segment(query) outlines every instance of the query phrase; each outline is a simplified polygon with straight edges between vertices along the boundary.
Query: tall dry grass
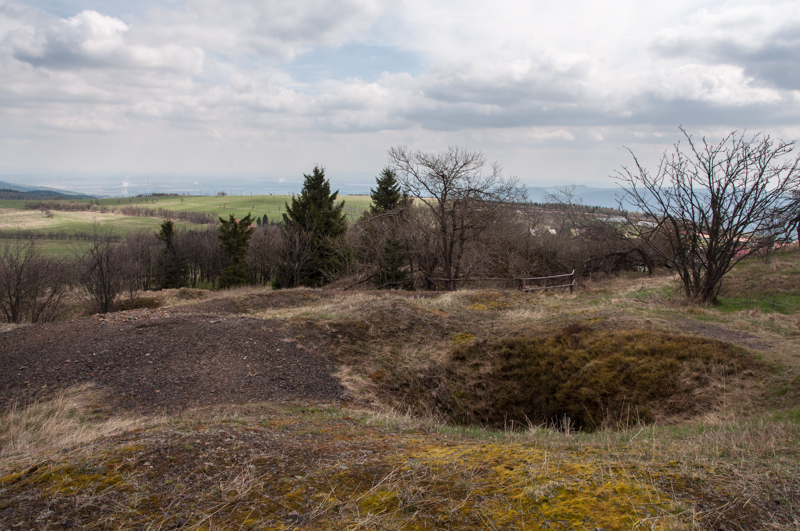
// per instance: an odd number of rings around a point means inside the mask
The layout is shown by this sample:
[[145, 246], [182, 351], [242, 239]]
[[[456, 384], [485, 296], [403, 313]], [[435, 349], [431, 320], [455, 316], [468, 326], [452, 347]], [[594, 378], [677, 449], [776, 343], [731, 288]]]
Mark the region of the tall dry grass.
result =
[[104, 394], [89, 383], [60, 392], [52, 399], [34, 402], [26, 405], [16, 404], [0, 415], [0, 468], [4, 468], [27, 461], [33, 460], [42, 455], [51, 454], [81, 446], [99, 439], [131, 430], [140, 429], [153, 420], [134, 415], [126, 416], [110, 415], [103, 407]]

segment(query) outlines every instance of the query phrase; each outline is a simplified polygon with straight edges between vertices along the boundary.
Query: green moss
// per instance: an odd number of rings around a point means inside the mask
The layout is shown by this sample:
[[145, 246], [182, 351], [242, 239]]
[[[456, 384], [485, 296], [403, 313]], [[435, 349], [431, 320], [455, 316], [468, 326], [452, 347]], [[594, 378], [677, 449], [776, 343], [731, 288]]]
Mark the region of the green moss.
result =
[[472, 342], [475, 338], [475, 336], [471, 334], [467, 333], [462, 333], [455, 336], [454, 339], [456, 343], [461, 344]]
[[720, 298], [715, 307], [720, 310], [727, 313], [758, 309], [761, 313], [778, 313], [791, 315], [797, 313], [800, 309], [800, 295], [778, 294], [772, 295], [762, 295], [755, 297], [728, 297]]
[[655, 406], [667, 413], [690, 412], [697, 403], [690, 397], [695, 388], [708, 384], [709, 373], [715, 372], [724, 377], [740, 373], [758, 364], [751, 357], [735, 347], [712, 340], [639, 331], [601, 332], [579, 325], [571, 325], [549, 336], [506, 339], [486, 344], [472, 344], [458, 347], [445, 368], [447, 385], [453, 390], [444, 408], [456, 421], [498, 426], [552, 424], [592, 430], [612, 421], [625, 423], [653, 421]]

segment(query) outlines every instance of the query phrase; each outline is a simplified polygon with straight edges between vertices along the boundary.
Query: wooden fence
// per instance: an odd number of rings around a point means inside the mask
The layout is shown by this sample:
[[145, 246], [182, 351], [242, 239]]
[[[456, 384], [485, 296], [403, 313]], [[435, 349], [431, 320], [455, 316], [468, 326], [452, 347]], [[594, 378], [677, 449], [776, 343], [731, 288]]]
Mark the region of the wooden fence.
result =
[[[571, 273], [567, 274], [543, 277], [513, 278], [468, 277], [452, 279], [440, 278], [433, 278], [429, 279], [439, 283], [447, 283], [451, 282], [458, 284], [469, 282], [497, 282], [514, 283], [518, 289], [528, 292], [533, 291], [563, 288], [564, 289], [568, 288], [572, 294], [576, 285], [575, 272], [574, 268]], [[528, 282], [538, 282], [543, 284], [538, 286], [528, 286]], [[554, 282], [558, 285], [549, 285]], [[562, 283], [568, 281], [565, 279], [570, 279], [568, 283]]]
[[[519, 279], [521, 282], [520, 289], [527, 292], [532, 291], [554, 289], [562, 288], [564, 289], [568, 288], [572, 294], [576, 285], [575, 272], [574, 268], [571, 273], [567, 274], [544, 277], [534, 277]], [[536, 282], [543, 282], [544, 286], [529, 287], [525, 284], [529, 281]], [[549, 285], [551, 281], [560, 282], [566, 282], [568, 278], [571, 279], [568, 284]]]

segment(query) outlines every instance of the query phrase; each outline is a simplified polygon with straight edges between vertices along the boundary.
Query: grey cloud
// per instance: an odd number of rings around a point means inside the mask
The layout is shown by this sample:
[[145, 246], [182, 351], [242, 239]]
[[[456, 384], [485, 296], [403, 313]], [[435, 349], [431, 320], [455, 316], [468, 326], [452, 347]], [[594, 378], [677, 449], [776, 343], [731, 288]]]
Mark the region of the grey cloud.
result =
[[686, 57], [695, 58], [709, 63], [737, 65], [743, 68], [748, 75], [779, 88], [787, 90], [800, 90], [800, 21], [785, 21], [781, 26], [770, 31], [750, 42], [746, 41], [732, 29], [728, 31], [688, 31], [673, 35], [663, 35], [655, 39], [650, 48], [657, 54], [664, 57]]
[[631, 117], [619, 120], [617, 124], [650, 124], [667, 128], [673, 128], [679, 125], [695, 128], [706, 127], [712, 124], [736, 129], [747, 128], [758, 130], [768, 130], [777, 126], [792, 126], [797, 124], [800, 119], [800, 110], [795, 106], [776, 104], [755, 104], [737, 106], [721, 105], [684, 98], [666, 99], [650, 93], [636, 96], [629, 101]]
[[233, 2], [225, 0], [187, 0], [177, 10], [153, 12], [153, 24], [150, 32], [155, 39], [177, 40], [191, 46], [208, 47], [234, 55], [253, 54], [276, 58], [283, 61], [291, 60], [300, 49], [317, 45], [338, 45], [368, 29], [379, 13], [378, 0], [248, 0]]
[[476, 62], [453, 65], [437, 65], [420, 78], [421, 89], [427, 96], [436, 100], [454, 103], [466, 103], [496, 105], [502, 107], [512, 106], [521, 101], [533, 100], [556, 105], [578, 101], [586, 96], [586, 85], [592, 64], [588, 58], [573, 58], [565, 64], [557, 65], [558, 57], [533, 57], [523, 65], [519, 64]]

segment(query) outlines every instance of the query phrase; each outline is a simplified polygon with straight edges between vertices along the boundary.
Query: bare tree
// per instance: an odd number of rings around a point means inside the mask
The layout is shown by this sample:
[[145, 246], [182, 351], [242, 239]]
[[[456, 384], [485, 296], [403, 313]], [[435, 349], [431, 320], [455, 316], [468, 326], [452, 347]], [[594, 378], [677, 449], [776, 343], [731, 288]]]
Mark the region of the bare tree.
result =
[[90, 307], [104, 313], [113, 311], [116, 301], [125, 288], [125, 271], [123, 265], [123, 253], [118, 248], [111, 233], [102, 233], [96, 226], [89, 246], [83, 253], [80, 260], [81, 276], [80, 274], [81, 283], [86, 290]]
[[314, 271], [314, 235], [311, 231], [305, 230], [301, 227], [296, 225], [287, 225], [282, 228], [277, 253], [277, 261], [274, 278], [277, 286], [297, 286]]
[[213, 284], [224, 267], [225, 259], [224, 254], [219, 244], [217, 225], [209, 225], [204, 228], [193, 230], [181, 230], [176, 233], [176, 245], [184, 254], [186, 260], [187, 280], [190, 286], [194, 288], [203, 283]]
[[[655, 226], [632, 224], [637, 233], [679, 273], [686, 297], [713, 303], [717, 298], [724, 275], [743, 258], [774, 244], [788, 241], [797, 225], [798, 198], [797, 193], [800, 176], [800, 158], [790, 159], [795, 144], [760, 134], [748, 138], [733, 131], [717, 144], [707, 142], [705, 138], [698, 144], [682, 127], [689, 149], [684, 151], [678, 143], [670, 155], [665, 152], [655, 175], [651, 175], [639, 162], [633, 152], [634, 168], [624, 167], [616, 174], [626, 195], [620, 202], [655, 218]], [[668, 245], [653, 245], [658, 237]]]
[[558, 224], [556, 243], [562, 256], [571, 254], [565, 265], [565, 270], [573, 269], [580, 275], [586, 276], [599, 272], [608, 274], [622, 270], [646, 270], [652, 275], [654, 262], [648, 247], [641, 239], [630, 234], [629, 225], [639, 223], [640, 219], [632, 214], [624, 218], [625, 213], [620, 211], [613, 215], [596, 213], [594, 207], [585, 206], [575, 195], [576, 185], [567, 185], [559, 188], [547, 196], [547, 201], [551, 203], [557, 214]]
[[277, 250], [280, 244], [281, 234], [279, 227], [276, 225], [268, 225], [266, 224], [259, 227], [253, 234], [247, 253], [246, 261], [251, 284], [268, 284], [274, 275], [277, 265]]
[[[439, 252], [438, 266], [444, 278], [447, 289], [455, 289], [456, 279], [465, 273], [462, 261], [467, 242], [475, 239], [489, 227], [497, 216], [501, 214], [507, 204], [518, 202], [524, 198], [524, 191], [515, 179], [503, 179], [500, 166], [496, 163], [492, 164], [488, 173], [482, 173], [487, 160], [481, 152], [469, 152], [453, 146], [440, 153], [428, 153], [412, 150], [405, 146], [390, 148], [389, 157], [391, 167], [397, 174], [399, 182], [405, 191], [427, 208], [432, 217], [432, 223], [430, 237], [435, 235]], [[427, 238], [427, 245], [433, 243]]]
[[128, 299], [127, 306], [133, 309], [137, 297], [144, 291], [157, 287], [157, 278], [160, 272], [159, 263], [160, 247], [158, 237], [150, 230], [140, 230], [127, 234], [116, 250], [120, 255], [119, 260], [123, 278], [122, 283]]
[[6, 242], [0, 252], [0, 309], [7, 322], [47, 322], [58, 316], [61, 304], [71, 288], [70, 268], [64, 259], [43, 256], [34, 240], [25, 240], [17, 239], [12, 242]]

